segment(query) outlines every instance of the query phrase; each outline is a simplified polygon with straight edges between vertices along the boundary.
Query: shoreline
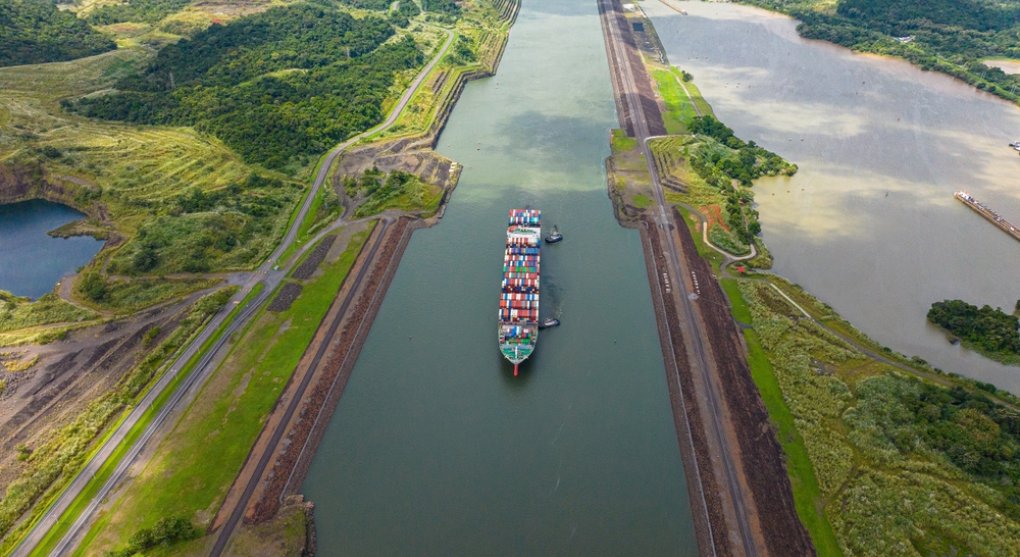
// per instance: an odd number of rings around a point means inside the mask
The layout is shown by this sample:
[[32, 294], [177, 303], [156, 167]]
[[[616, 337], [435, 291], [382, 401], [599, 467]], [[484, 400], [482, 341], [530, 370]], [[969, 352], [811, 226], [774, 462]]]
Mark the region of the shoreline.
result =
[[[685, 468], [696, 537], [702, 554], [719, 555], [764, 554], [814, 554], [812, 542], [797, 514], [783, 452], [769, 423], [769, 416], [748, 368], [746, 349], [728, 303], [706, 260], [699, 255], [684, 219], [674, 210], [667, 212], [656, 169], [646, 153], [649, 175], [660, 206], [653, 212], [651, 207], [619, 222], [624, 227], [639, 224], [653, 298], [680, 452]], [[600, 5], [615, 99], [626, 110], [619, 112], [621, 126], [647, 152], [646, 140], [663, 126], [660, 102], [644, 69], [630, 26], [626, 24], [619, 0], [601, 0]], [[607, 184], [618, 218], [622, 213], [611, 182]], [[612, 170], [607, 162], [607, 181], [612, 180]], [[698, 275], [712, 277], [698, 283]], [[662, 243], [661, 235], [666, 234], [667, 244]], [[635, 89], [625, 88], [630, 81]]]
[[[462, 166], [451, 160], [450, 170], [437, 211], [427, 216], [401, 216], [396, 219], [395, 230], [380, 231], [375, 247], [382, 247], [379, 254], [361, 251], [350, 273], [367, 273], [367, 284], [349, 286], [346, 281], [334, 301], [338, 311], [331, 310], [319, 326], [315, 339], [306, 349], [299, 368], [306, 365], [305, 358], [317, 351], [317, 358], [299, 385], [295, 372], [279, 399], [292, 401], [286, 417], [279, 415], [285, 410], [280, 403], [267, 418], [265, 425], [208, 531], [219, 538], [213, 556], [226, 548], [236, 528], [227, 521], [233, 519], [235, 526], [240, 516], [223, 517], [224, 513], [242, 515], [245, 526], [266, 523], [291, 501], [302, 501], [309, 507], [305, 543], [315, 543], [314, 503], [301, 493], [301, 487], [333, 415], [341, 400], [362, 348], [415, 230], [438, 225], [456, 188]], [[424, 133], [377, 141], [353, 150], [373, 149], [394, 150], [398, 156], [425, 143], [427, 149], [416, 152], [432, 152], [468, 81], [495, 76], [509, 39], [509, 30], [502, 38], [491, 68], [460, 72], [448, 98], [443, 100], [432, 123]], [[501, 13], [511, 28], [519, 12], [520, 0], [507, 0]], [[256, 472], [249, 467], [275, 453], [279, 456], [272, 466]], [[342, 175], [344, 159], [350, 153], [343, 153], [334, 171], [334, 177]], [[344, 331], [335, 343], [333, 334], [322, 333]], [[304, 397], [298, 413], [295, 404]], [[388, 217], [381, 216], [380, 221], [385, 223]]]

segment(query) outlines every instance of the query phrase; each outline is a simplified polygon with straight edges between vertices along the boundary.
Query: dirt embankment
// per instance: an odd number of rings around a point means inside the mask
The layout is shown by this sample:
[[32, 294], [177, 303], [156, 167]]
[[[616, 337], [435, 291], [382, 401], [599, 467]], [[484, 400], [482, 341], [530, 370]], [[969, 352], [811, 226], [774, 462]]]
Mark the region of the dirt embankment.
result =
[[688, 361], [688, 355], [680, 328], [677, 308], [670, 295], [673, 286], [668, 279], [666, 258], [658, 227], [646, 220], [641, 222], [639, 228], [645, 253], [646, 268], [651, 286], [661, 346], [666, 360], [667, 383], [672, 406], [679, 447], [683, 463], [696, 536], [702, 549], [714, 546], [719, 557], [732, 555], [725, 529], [726, 520], [724, 516], [719, 482], [715, 475], [706, 437], [706, 430], [702, 422], [699, 402]]
[[0, 374], [7, 383], [0, 409], [0, 493], [15, 478], [29, 469], [30, 464], [17, 459], [17, 447], [37, 448], [56, 431], [73, 421], [83, 410], [125, 378], [140, 359], [172, 333], [197, 295], [193, 295], [180, 302], [144, 312], [133, 317], [71, 332], [65, 340], [45, 345], [27, 345], [3, 349], [38, 357], [36, 364], [26, 371]]
[[350, 292], [353, 302], [345, 313], [334, 317], [341, 320], [340, 333], [331, 337], [319, 339], [308, 347], [306, 354], [314, 353], [322, 342], [330, 343], [327, 355], [318, 369], [310, 370], [317, 375], [312, 381], [312, 388], [304, 394], [305, 400], [297, 416], [289, 425], [286, 446], [280, 449], [275, 465], [265, 476], [265, 482], [258, 496], [246, 513], [246, 522], [256, 523], [273, 518], [279, 508], [284, 496], [296, 493], [302, 483], [332, 415], [342, 395], [367, 334], [395, 272], [403, 252], [415, 227], [410, 219], [400, 218], [387, 232], [379, 251], [371, 261], [365, 261], [360, 264], [372, 266], [358, 291]]
[[[717, 280], [701, 280], [698, 301], [694, 306], [708, 333], [707, 337], [721, 381], [729, 417], [739, 440], [741, 464], [748, 481], [769, 553], [776, 556], [793, 555], [813, 555], [814, 551], [809, 535], [797, 516], [782, 448], [770, 423], [767, 411], [751, 376], [742, 336], [729, 308], [729, 303]], [[697, 254], [696, 246], [682, 215], [674, 209], [673, 219], [682, 243], [679, 249], [689, 269], [699, 277], [713, 277], [709, 263]]]

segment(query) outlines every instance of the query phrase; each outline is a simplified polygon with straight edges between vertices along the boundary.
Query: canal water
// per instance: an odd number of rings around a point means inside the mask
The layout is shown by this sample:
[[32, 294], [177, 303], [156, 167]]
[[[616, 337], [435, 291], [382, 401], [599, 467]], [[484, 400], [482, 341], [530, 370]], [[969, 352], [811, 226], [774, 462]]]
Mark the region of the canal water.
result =
[[1014, 223], [1020, 223], [1020, 157], [1006, 145], [1020, 137], [1020, 111], [1012, 105], [944, 75], [923, 72], [902, 61], [853, 53], [846, 49], [797, 37], [795, 20], [755, 8], [723, 3], [673, 2], [689, 14], [684, 17], [657, 0], [643, 1], [672, 62], [689, 71], [720, 119], [744, 139], [753, 140], [800, 165], [796, 177], [763, 181], [756, 189], [765, 241], [776, 257], [775, 271], [807, 288], [872, 338], [902, 353], [920, 356], [939, 368], [989, 382], [1020, 395], [1020, 368], [1003, 366], [947, 341], [946, 335], [925, 321], [932, 302], [955, 298], [1012, 311], [1020, 295], [1020, 244], [953, 198], [954, 191], [965, 189]]
[[[464, 165], [463, 175], [441, 224], [413, 236], [302, 490], [314, 503], [321, 555], [696, 555], [696, 546], [639, 237], [617, 225], [605, 189], [603, 163], [616, 117], [596, 3], [586, 0], [524, 3], [496, 78], [468, 83], [437, 148]], [[543, 313], [557, 315], [563, 326], [542, 332], [536, 354], [524, 364], [518, 379], [496, 349], [496, 323], [507, 209], [526, 206], [542, 209], [545, 225], [558, 224], [566, 240], [543, 248]]]
[[102, 247], [103, 242], [90, 237], [56, 238], [49, 236], [48, 232], [70, 222], [84, 218], [83, 214], [67, 206], [42, 200], [33, 200], [0, 206], [0, 289], [21, 296], [36, 298], [52, 290], [61, 277], [75, 273], [78, 268], [88, 263]]

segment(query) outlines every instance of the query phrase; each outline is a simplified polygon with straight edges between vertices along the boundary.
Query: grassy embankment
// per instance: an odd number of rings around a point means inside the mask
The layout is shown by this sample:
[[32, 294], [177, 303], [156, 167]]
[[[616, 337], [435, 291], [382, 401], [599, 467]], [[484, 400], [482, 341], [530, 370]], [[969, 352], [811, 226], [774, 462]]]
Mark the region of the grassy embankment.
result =
[[[118, 383], [116, 388], [94, 400], [71, 422], [53, 433], [39, 446], [25, 448], [24, 457], [25, 466], [18, 477], [9, 484], [0, 505], [0, 531], [5, 532], [0, 551], [10, 550], [36, 521], [43, 511], [58, 498], [72, 478], [113, 432], [114, 426], [126, 417], [131, 408], [141, 400], [153, 382], [165, 372], [169, 362], [230, 296], [234, 289], [224, 289], [197, 302], [177, 328]], [[92, 483], [99, 487], [98, 481], [112, 473], [112, 465], [119, 459], [112, 459], [110, 465], [98, 474]], [[196, 355], [178, 377], [183, 377], [197, 359]], [[141, 432], [141, 427], [136, 427], [131, 434], [136, 438]], [[154, 413], [149, 412], [141, 425], [146, 425]], [[75, 505], [82, 506], [88, 501], [78, 498]], [[170, 390], [155, 406], [162, 404]], [[24, 519], [11, 529], [20, 516]]]
[[[738, 320], [754, 326], [746, 332], [753, 374], [786, 454], [798, 512], [822, 555], [1011, 554], [1020, 531], [1020, 500], [1017, 496], [1018, 471], [1014, 455], [1019, 446], [1020, 421], [1015, 410], [997, 404], [975, 383], [936, 374], [915, 361], [916, 373], [871, 358], [806, 318], [773, 288], [773, 283], [822, 323], [838, 319], [830, 309], [780, 278], [767, 277], [723, 281]], [[882, 350], [843, 322], [855, 343], [871, 350]]]
[[[371, 229], [354, 234], [345, 249], [335, 260], [325, 262], [311, 280], [294, 282], [304, 285], [301, 294], [285, 312], [262, 311], [238, 336], [232, 351], [199, 393], [169, 435], [155, 448], [153, 457], [120, 497], [117, 507], [103, 512], [76, 554], [93, 555], [124, 546], [136, 531], [153, 526], [160, 518], [182, 516], [204, 528], [213, 517], [282, 391], [340, 288]], [[199, 540], [188, 546], [198, 553], [208, 540]]]
[[[794, 417], [786, 404], [773, 367], [757, 333], [754, 329], [744, 329], [743, 334], [748, 352], [748, 361], [754, 381], [765, 404], [778, 439], [784, 451], [798, 516], [807, 529], [819, 556], [833, 556], [843, 554], [827, 517], [826, 507], [803, 438], [797, 428]], [[734, 317], [738, 322], [748, 325], [754, 324], [754, 317], [742, 297], [738, 279], [722, 279], [722, 285], [731, 303]]]
[[0, 290], [0, 346], [8, 347], [31, 342], [42, 343], [59, 338], [70, 329], [81, 327], [97, 322], [99, 315], [90, 310], [73, 306], [52, 293], [44, 295], [33, 303], [30, 299], [15, 296]]
[[[785, 453], [797, 510], [821, 555], [1013, 554], [1020, 527], [1020, 472], [1016, 464], [1020, 424], [1013, 398], [988, 386], [941, 375], [919, 360], [903, 358], [867, 339], [827, 307], [778, 277], [727, 279], [723, 283], [737, 320], [754, 327], [745, 331], [751, 369]], [[683, 210], [702, 256], [720, 258], [702, 242], [693, 217]], [[826, 326], [825, 330], [806, 317], [772, 287], [773, 282]], [[675, 111], [675, 95], [666, 94], [667, 119], [673, 118], [673, 130], [688, 111]], [[996, 399], [1007, 399], [1011, 406], [997, 405]], [[671, 85], [659, 75], [658, 86]]]
[[[710, 243], [733, 257], [750, 256], [753, 244], [760, 254], [746, 262], [751, 267], [768, 268], [772, 262], [757, 237], [760, 232], [757, 212], [754, 208], [751, 186], [761, 176], [796, 173], [796, 167], [772, 152], [737, 138], [729, 128], [715, 119], [711, 108], [693, 82], [693, 76], [679, 68], [657, 61], [661, 56], [642, 52], [642, 58], [660, 102], [663, 123], [669, 135], [648, 141], [668, 202], [678, 207], [696, 211], [703, 216]], [[643, 210], [653, 205], [649, 181], [634, 168], [642, 160], [637, 146], [625, 146], [615, 137], [619, 132], [614, 132], [611, 166], [612, 193], [618, 211], [628, 220], [638, 217]], [[653, 44], [658, 43], [652, 23], [640, 15], [628, 15], [629, 20], [643, 20], [647, 39]]]

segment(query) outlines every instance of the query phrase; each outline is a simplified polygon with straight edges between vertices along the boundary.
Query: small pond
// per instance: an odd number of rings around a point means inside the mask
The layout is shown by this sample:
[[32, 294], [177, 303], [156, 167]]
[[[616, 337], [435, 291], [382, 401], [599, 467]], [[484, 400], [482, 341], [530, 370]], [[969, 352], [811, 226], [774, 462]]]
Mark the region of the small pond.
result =
[[61, 277], [75, 272], [93, 258], [103, 245], [102, 241], [89, 237], [55, 238], [46, 233], [59, 227], [84, 217], [83, 213], [64, 205], [42, 200], [33, 200], [0, 206], [0, 289], [21, 296], [37, 298], [52, 290]]

